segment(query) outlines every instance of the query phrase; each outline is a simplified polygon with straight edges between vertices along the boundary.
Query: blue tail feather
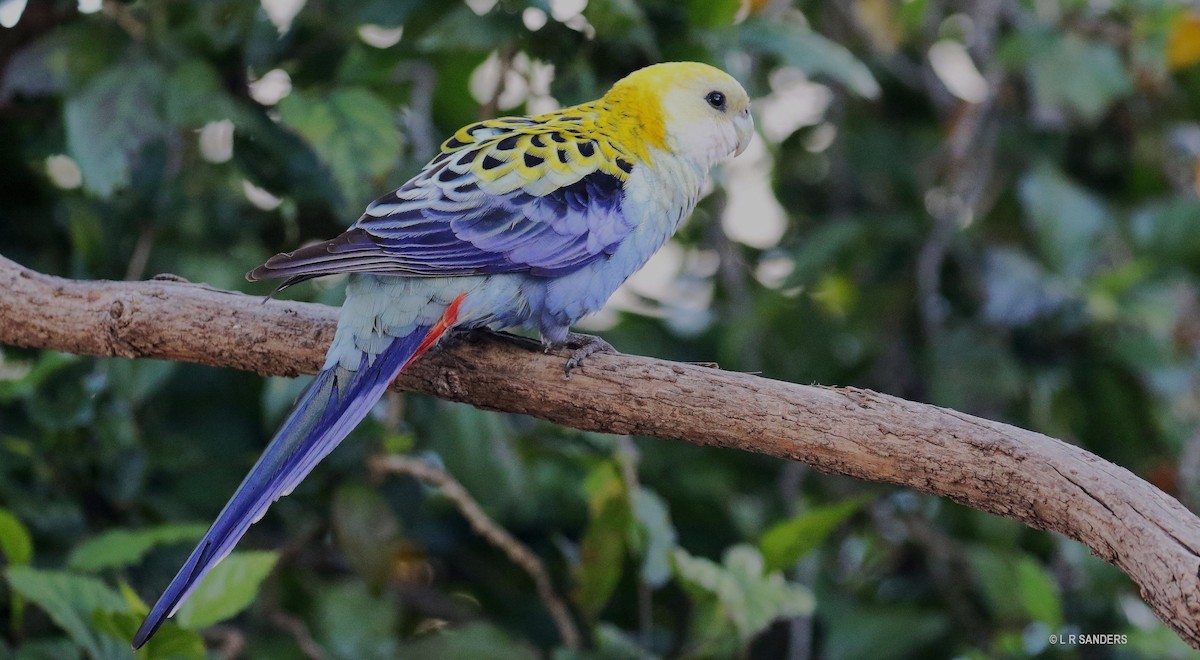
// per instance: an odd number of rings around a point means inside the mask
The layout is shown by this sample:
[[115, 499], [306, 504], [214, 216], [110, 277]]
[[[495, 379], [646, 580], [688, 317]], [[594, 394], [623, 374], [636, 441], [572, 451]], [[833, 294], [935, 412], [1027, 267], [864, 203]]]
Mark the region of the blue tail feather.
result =
[[133, 648], [140, 648], [178, 608], [209, 570], [230, 552], [249, 527], [263, 515], [272, 502], [287, 494], [362, 420], [421, 345], [432, 328], [423, 325], [404, 337], [396, 338], [378, 356], [363, 354], [357, 371], [334, 366], [321, 371], [309, 385], [258, 461], [157, 602], [133, 638]]

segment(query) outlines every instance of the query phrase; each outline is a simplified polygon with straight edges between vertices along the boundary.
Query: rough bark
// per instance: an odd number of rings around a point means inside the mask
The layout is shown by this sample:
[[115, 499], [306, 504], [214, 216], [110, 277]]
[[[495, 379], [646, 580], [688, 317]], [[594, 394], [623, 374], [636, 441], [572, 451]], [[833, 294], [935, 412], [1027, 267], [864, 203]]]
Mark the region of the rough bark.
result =
[[[1158, 616], [1191, 645], [1200, 648], [1200, 521], [1176, 500], [1126, 470], [1080, 448], [1032, 431], [862, 389], [803, 386], [744, 374], [629, 355], [595, 355], [564, 382], [561, 355], [545, 355], [531, 343], [484, 336], [477, 341], [456, 342], [417, 361], [396, 385], [493, 410], [522, 413], [584, 430], [651, 436], [746, 451], [807, 463], [823, 471], [909, 487], [1076, 539], [1129, 575]], [[337, 310], [326, 306], [263, 299], [182, 282], [155, 280], [144, 282], [74, 281], [36, 273], [0, 257], [0, 343], [95, 355], [178, 360], [284, 376], [316, 372], [332, 336]]]

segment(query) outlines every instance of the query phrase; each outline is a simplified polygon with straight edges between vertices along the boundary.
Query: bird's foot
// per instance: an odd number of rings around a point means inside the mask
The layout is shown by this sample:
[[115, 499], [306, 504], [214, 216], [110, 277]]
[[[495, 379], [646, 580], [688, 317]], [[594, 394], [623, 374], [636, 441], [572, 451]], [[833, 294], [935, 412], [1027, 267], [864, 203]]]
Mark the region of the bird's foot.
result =
[[573, 350], [564, 365], [564, 379], [569, 379], [571, 371], [582, 364], [585, 359], [597, 353], [619, 354], [617, 350], [606, 341], [596, 336], [580, 333], [570, 332], [562, 345]]

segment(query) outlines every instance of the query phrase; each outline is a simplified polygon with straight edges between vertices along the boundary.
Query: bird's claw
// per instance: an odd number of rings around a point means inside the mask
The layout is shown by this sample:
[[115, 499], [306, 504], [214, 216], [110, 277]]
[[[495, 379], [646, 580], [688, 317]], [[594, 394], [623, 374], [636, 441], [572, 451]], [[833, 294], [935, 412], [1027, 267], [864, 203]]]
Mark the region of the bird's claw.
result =
[[606, 353], [617, 354], [618, 352], [613, 346], [606, 341], [596, 336], [571, 332], [564, 343], [567, 348], [573, 349], [564, 366], [564, 379], [569, 381], [571, 371], [582, 364], [585, 359], [596, 353]]

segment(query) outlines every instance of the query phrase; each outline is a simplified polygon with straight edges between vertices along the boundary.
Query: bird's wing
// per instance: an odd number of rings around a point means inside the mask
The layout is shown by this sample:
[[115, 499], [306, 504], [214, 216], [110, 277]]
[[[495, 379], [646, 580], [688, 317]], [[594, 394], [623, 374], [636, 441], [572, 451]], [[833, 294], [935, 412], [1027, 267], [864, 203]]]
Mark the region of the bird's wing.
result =
[[352, 228], [336, 238], [276, 256], [247, 275], [251, 280], [286, 276], [285, 286], [313, 277], [344, 272], [366, 272], [415, 276], [458, 276], [522, 271], [539, 277], [566, 274], [610, 253], [633, 228], [622, 210], [624, 186], [635, 160], [621, 151], [580, 114], [559, 114], [539, 117], [515, 117], [490, 120], [465, 127], [443, 144], [441, 153], [412, 180], [371, 204]]

